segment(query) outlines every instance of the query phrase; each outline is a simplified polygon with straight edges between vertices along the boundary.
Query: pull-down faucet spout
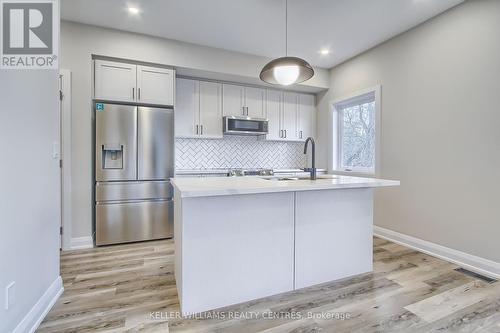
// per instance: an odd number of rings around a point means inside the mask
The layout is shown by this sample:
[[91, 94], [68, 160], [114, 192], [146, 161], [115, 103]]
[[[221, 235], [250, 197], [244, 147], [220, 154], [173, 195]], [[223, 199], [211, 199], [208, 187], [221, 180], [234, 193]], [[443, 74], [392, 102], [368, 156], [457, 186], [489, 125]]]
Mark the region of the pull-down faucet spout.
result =
[[310, 168], [304, 168], [304, 171], [310, 173], [310, 179], [315, 181], [316, 177], [315, 157], [315, 142], [313, 138], [312, 137], [308, 137], [305, 142], [304, 149], [304, 154], [307, 154], [308, 143], [311, 142], [312, 148], [312, 167]]

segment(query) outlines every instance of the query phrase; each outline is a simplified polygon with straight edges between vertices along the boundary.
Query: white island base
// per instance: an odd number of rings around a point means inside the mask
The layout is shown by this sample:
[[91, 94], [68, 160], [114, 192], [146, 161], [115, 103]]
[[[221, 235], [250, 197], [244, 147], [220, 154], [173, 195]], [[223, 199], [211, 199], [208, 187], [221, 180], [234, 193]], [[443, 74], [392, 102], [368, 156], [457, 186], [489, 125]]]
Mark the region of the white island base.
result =
[[[187, 179], [173, 179], [175, 190], [175, 274], [182, 315], [188, 315], [289, 291], [372, 271], [373, 187], [397, 185], [396, 182], [365, 187], [333, 188], [287, 191], [283, 190], [282, 185], [275, 191], [264, 191], [257, 193], [238, 194], [237, 189], [232, 196], [228, 193], [211, 195], [209, 191], [191, 191], [193, 184]], [[202, 180], [198, 178], [195, 182], [217, 182], [210, 179]], [[259, 179], [264, 182], [273, 182]]]

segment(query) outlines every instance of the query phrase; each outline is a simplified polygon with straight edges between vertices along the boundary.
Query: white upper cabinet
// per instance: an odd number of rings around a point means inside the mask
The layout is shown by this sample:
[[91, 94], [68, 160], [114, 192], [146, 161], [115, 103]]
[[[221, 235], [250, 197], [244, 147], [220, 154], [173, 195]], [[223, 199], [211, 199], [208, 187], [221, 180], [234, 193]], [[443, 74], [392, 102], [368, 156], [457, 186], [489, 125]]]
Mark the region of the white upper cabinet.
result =
[[175, 71], [171, 69], [153, 67], [103, 60], [95, 60], [95, 74], [94, 99], [122, 102], [133, 102], [146, 104], [165, 105], [172, 106], [174, 103], [174, 83]]
[[230, 116], [232, 115], [237, 116], [243, 116], [245, 112], [244, 111], [244, 88], [243, 86], [227, 84], [223, 84], [223, 116]]
[[164, 68], [158, 68], [146, 66], [137, 66], [137, 101], [142, 103], [162, 105], [173, 105], [174, 103], [173, 97], [174, 97], [173, 91], [175, 74], [173, 70]]
[[250, 87], [228, 84], [223, 84], [223, 112], [224, 116], [245, 116], [255, 118], [262, 118], [265, 113], [265, 90], [260, 88]]
[[200, 107], [199, 136], [206, 138], [223, 138], [222, 130], [222, 84], [213, 82], [199, 81], [200, 100], [199, 103]]
[[283, 135], [281, 124], [282, 111], [283, 99], [283, 92], [275, 90], [266, 90], [266, 100], [265, 109], [266, 113], [265, 115], [269, 122], [268, 125], [268, 133], [266, 136], [266, 140], [281, 140]]
[[250, 87], [245, 87], [245, 100], [244, 104], [246, 116], [254, 118], [263, 118], [265, 112], [264, 108], [265, 104], [265, 90], [260, 88]]
[[136, 98], [136, 65], [132, 64], [115, 62], [100, 60], [95, 60], [95, 93], [94, 95], [95, 99], [130, 102], [134, 102]]
[[176, 105], [174, 110], [175, 118], [175, 136], [178, 137], [189, 138], [198, 137], [197, 128], [199, 132], [199, 81], [179, 78], [176, 81]]
[[265, 106], [266, 112], [265, 114], [269, 121], [269, 132], [265, 139], [269, 140], [290, 141], [303, 141], [310, 136], [314, 137], [316, 124], [315, 99], [314, 95], [306, 94], [301, 94], [290, 92], [284, 92], [273, 90], [267, 90]]
[[297, 131], [298, 106], [298, 99], [299, 95], [296, 93], [284, 92], [284, 102], [282, 118], [282, 128], [284, 132], [282, 138], [289, 140], [298, 140]]
[[222, 127], [222, 84], [218, 83], [178, 78], [176, 81], [176, 93], [175, 120], [175, 136], [181, 138], [223, 138]]
[[315, 137], [316, 122], [315, 99], [314, 95], [289, 92], [271, 89], [265, 89], [189, 79], [177, 78], [176, 84], [175, 128], [177, 137], [186, 138], [223, 138], [223, 116], [239, 116], [268, 119], [268, 133], [265, 140], [284, 141], [303, 141], [310, 136]]
[[304, 140], [310, 137], [315, 137], [316, 133], [316, 117], [315, 100], [315, 96], [307, 94], [299, 94], [298, 115], [298, 120], [297, 125], [298, 129], [297, 136], [299, 140]]

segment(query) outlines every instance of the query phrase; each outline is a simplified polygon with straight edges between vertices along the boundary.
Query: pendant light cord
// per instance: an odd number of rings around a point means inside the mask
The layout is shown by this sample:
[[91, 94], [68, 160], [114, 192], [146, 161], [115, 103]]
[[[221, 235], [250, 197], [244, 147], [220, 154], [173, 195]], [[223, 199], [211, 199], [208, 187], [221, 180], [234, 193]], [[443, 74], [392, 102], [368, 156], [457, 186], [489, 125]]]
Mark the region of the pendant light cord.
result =
[[288, 19], [288, 0], [285, 0], [285, 56], [288, 56], [288, 27], [287, 23]]

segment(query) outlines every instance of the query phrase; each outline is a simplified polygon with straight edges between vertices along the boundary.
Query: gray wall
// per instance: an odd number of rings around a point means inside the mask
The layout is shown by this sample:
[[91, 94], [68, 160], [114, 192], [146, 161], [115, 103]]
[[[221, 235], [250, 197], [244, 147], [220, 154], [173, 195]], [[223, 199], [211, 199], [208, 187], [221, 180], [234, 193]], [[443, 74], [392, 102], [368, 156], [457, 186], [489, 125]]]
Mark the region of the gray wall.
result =
[[355, 91], [382, 84], [381, 177], [402, 180], [399, 188], [381, 190], [377, 192], [375, 211], [376, 225], [495, 261], [500, 263], [500, 206], [498, 202], [500, 196], [500, 2], [496, 0], [467, 2], [331, 70], [331, 92], [320, 96], [319, 137], [321, 149], [322, 165], [326, 167], [329, 150], [329, 101]]
[[[91, 235], [91, 172], [92, 168], [91, 143], [91, 100], [92, 76], [91, 55], [95, 54], [175, 66], [185, 74], [197, 75], [249, 83], [258, 82], [258, 76], [261, 68], [270, 59], [170, 40], [63, 21], [61, 28], [61, 68], [70, 70], [72, 74], [72, 204], [72, 237], [86, 237]], [[307, 82], [308, 87], [301, 87], [307, 91], [325, 89], [329, 86], [329, 71], [324, 69], [316, 69], [315, 79]]]
[[[56, 70], [0, 70], [0, 154], [2, 158], [0, 165], [0, 297], [0, 332], [11, 332], [28, 313], [48, 288], [59, 277], [59, 175], [58, 160], [52, 159], [52, 143], [58, 140], [58, 75]], [[5, 288], [11, 281], [15, 281], [15, 303], [7, 312], [4, 307]]]

